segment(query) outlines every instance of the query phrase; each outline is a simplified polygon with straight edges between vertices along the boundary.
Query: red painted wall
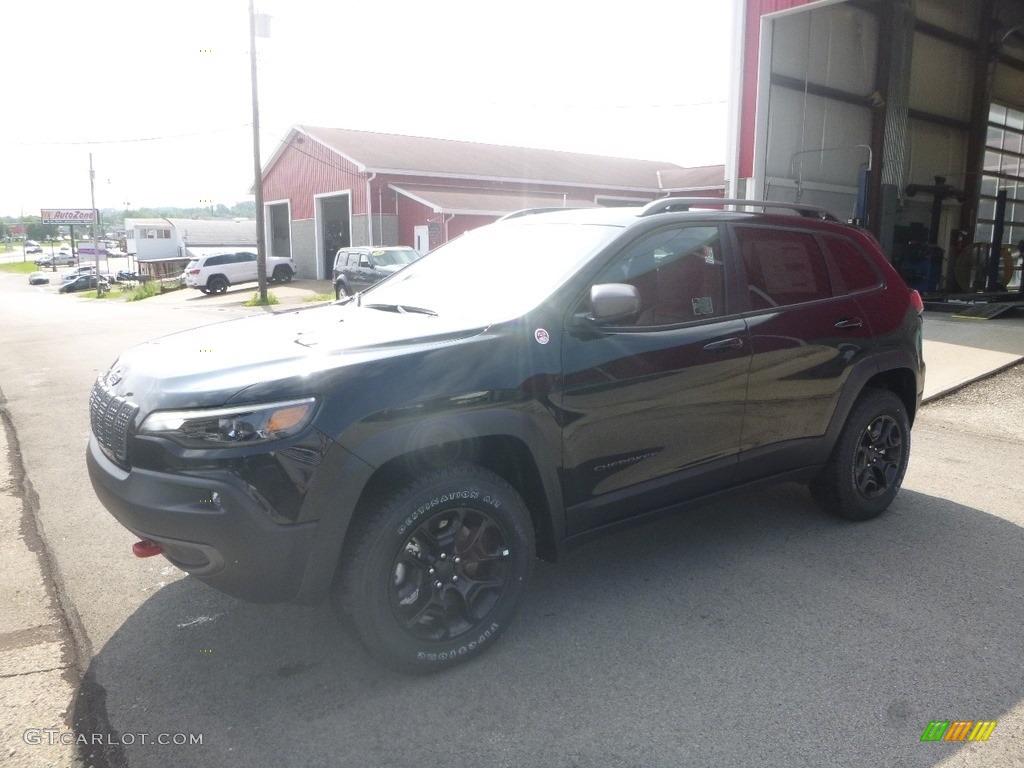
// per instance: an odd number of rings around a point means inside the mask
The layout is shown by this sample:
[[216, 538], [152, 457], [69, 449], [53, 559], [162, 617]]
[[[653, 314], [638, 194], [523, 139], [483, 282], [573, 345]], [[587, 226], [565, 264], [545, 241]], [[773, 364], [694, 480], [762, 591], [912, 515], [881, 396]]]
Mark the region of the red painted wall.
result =
[[353, 164], [314, 141], [306, 138], [300, 145], [294, 135], [290, 135], [288, 145], [263, 179], [263, 194], [266, 201], [290, 199], [292, 220], [314, 219], [314, 195], [335, 191], [352, 189], [352, 215], [365, 213], [366, 183]]
[[753, 174], [753, 165], [759, 57], [761, 18], [766, 15], [812, 3], [817, 0], [746, 0], [744, 19], [744, 35], [742, 73], [738, 172], [739, 178], [750, 178]]

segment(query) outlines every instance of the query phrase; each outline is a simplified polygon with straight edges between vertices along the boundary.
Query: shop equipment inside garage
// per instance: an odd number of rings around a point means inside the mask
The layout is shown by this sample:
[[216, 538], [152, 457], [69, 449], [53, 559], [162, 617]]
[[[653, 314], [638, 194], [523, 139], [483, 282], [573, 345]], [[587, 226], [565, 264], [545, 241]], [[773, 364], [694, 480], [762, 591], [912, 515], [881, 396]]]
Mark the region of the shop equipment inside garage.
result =
[[922, 293], [928, 307], [975, 319], [1024, 315], [1021, 267], [1024, 244], [1024, 0], [745, 0], [735, 30], [743, 51], [736, 84], [740, 101], [733, 133], [736, 139], [726, 178], [731, 196], [820, 205], [872, 231], [908, 284]]

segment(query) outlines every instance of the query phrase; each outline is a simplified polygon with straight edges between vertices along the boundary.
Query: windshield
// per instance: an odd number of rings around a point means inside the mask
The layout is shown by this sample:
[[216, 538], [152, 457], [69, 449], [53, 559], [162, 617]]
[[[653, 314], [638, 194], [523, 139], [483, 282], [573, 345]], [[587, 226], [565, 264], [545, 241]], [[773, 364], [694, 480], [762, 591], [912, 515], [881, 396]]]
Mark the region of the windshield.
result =
[[405, 265], [411, 263], [417, 259], [418, 255], [416, 251], [411, 249], [401, 249], [397, 250], [385, 250], [373, 252], [373, 258], [378, 265], [387, 266]]
[[487, 323], [518, 317], [538, 305], [597, 252], [599, 248], [621, 231], [618, 226], [557, 223], [525, 223], [509, 222], [487, 226], [471, 231], [435, 250], [366, 292], [361, 301], [362, 305], [393, 305], [426, 309], [439, 315], [471, 318], [476, 322]]

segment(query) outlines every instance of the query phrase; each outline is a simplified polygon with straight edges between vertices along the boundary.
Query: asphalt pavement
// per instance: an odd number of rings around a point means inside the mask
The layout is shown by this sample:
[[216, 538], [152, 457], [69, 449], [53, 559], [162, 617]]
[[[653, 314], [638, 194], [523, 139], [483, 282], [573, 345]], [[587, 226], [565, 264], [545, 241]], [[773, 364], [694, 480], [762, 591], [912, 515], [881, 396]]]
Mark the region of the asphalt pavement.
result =
[[[899, 503], [876, 523], [856, 527], [814, 514], [803, 489], [786, 485], [588, 545], [554, 566], [539, 564], [522, 616], [490, 654], [445, 675], [410, 679], [380, 671], [322, 609], [244, 605], [185, 577], [160, 558], [138, 561], [128, 554], [131, 539], [93, 499], [80, 463], [88, 424], [82, 401], [92, 380], [128, 342], [255, 312], [292, 312], [331, 290], [328, 281], [299, 281], [271, 288], [281, 303], [269, 308], [245, 308], [251, 285], [214, 297], [179, 290], [132, 305], [30, 291], [0, 274], [0, 327], [4, 328], [0, 372], [0, 644], [0, 763], [6, 766], [325, 765], [633, 766], [704, 765], [1024, 765], [1024, 682], [1020, 677], [1024, 522], [1016, 496], [1024, 418], [1024, 319], [968, 321], [929, 311], [925, 324], [928, 402], [914, 431], [915, 451]], [[999, 719], [990, 744], [940, 746], [915, 743], [929, 719]]]

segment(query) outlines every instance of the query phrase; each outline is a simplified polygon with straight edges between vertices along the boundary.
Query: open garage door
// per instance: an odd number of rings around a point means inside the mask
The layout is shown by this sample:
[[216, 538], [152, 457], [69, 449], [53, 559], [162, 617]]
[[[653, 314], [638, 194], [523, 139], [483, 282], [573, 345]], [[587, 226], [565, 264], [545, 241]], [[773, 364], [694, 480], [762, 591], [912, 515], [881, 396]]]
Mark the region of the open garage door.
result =
[[351, 246], [351, 197], [349, 193], [337, 194], [317, 197], [317, 213], [319, 229], [319, 241], [322, 247], [321, 256], [322, 273], [317, 276], [323, 279], [329, 279], [332, 274], [334, 256], [338, 249]]

